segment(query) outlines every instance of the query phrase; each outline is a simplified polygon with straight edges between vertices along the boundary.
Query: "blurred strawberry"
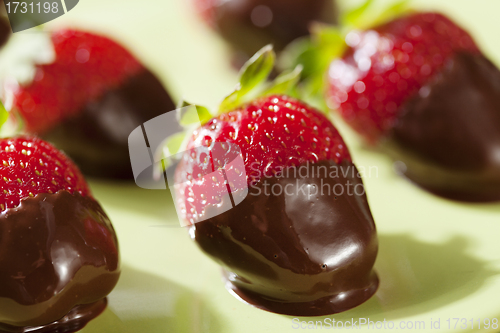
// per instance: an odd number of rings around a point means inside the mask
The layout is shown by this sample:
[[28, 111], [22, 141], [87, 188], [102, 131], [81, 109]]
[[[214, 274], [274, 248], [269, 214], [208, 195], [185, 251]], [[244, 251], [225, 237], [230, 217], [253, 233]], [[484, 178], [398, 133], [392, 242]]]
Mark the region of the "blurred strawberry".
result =
[[194, 0], [195, 6], [207, 23], [211, 26], [227, 40], [243, 62], [265, 45], [273, 44], [276, 50], [281, 50], [293, 40], [309, 34], [309, 25], [315, 21], [333, 24], [337, 22], [337, 12], [334, 0], [231, 0], [227, 1], [215, 0]]
[[479, 50], [469, 34], [443, 15], [435, 13], [417, 13], [398, 18], [383, 25], [366, 31], [352, 31], [345, 37], [348, 47], [342, 58], [333, 61], [328, 72], [329, 92], [329, 100], [331, 107], [338, 108], [344, 119], [357, 131], [370, 141], [374, 142], [389, 131], [397, 121], [402, 105], [434, 77], [456, 53], [464, 51], [478, 54]]
[[395, 158], [398, 171], [420, 186], [436, 194], [452, 199], [470, 201], [485, 201], [500, 200], [500, 102], [500, 71], [480, 51], [470, 35], [455, 23], [441, 14], [416, 12], [401, 16], [386, 23], [364, 31], [353, 31], [347, 34], [345, 40], [348, 46], [342, 57], [333, 61], [328, 69], [328, 102], [330, 107], [338, 109], [345, 120], [369, 142], [374, 143], [381, 141], [388, 152]]
[[33, 80], [13, 89], [14, 99], [14, 107], [24, 118], [27, 133], [36, 134], [53, 143], [73, 158], [85, 174], [115, 178], [131, 178], [132, 173], [128, 153], [127, 141], [129, 133], [144, 122], [162, 113], [173, 110], [175, 106], [159, 80], [130, 53], [117, 43], [105, 37], [74, 30], [61, 30], [52, 33], [51, 38], [55, 52], [55, 58], [52, 63], [37, 65]]

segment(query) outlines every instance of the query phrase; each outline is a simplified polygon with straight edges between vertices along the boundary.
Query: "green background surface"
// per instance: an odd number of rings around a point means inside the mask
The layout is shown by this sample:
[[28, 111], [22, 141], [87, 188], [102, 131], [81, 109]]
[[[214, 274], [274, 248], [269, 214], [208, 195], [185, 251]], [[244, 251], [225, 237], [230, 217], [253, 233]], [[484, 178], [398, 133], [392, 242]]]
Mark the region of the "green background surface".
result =
[[[380, 288], [374, 297], [355, 309], [328, 317], [337, 320], [368, 318], [373, 321], [392, 320], [398, 326], [401, 321], [425, 321], [425, 332], [430, 331], [430, 320], [441, 319], [441, 332], [470, 332], [470, 321], [467, 329], [448, 329], [447, 318], [500, 318], [500, 204], [464, 204], [447, 201], [431, 195], [395, 175], [391, 161], [385, 155], [367, 148], [337, 119], [336, 124], [342, 132], [357, 165], [367, 168], [376, 166], [379, 173], [365, 178], [369, 200], [379, 233], [380, 247], [376, 268], [381, 280]], [[94, 193], [112, 219], [120, 241], [123, 271], [119, 284], [109, 297], [109, 307], [101, 316], [91, 322], [82, 332], [297, 332], [292, 327], [292, 317], [263, 312], [239, 301], [224, 290], [219, 267], [202, 254], [188, 236], [187, 231], [179, 227], [169, 192], [144, 190], [130, 184], [90, 180]], [[227, 49], [223, 42], [194, 15], [187, 0], [153, 0], [135, 1], [113, 0], [83, 0], [71, 12], [47, 25], [51, 29], [62, 26], [78, 27], [108, 35], [124, 44], [161, 78], [176, 99], [183, 98], [196, 103], [214, 106], [236, 83], [236, 74], [229, 65]], [[422, 0], [412, 2], [418, 7], [437, 9], [446, 13], [470, 31], [488, 56], [500, 65], [500, 23], [498, 19], [500, 0]], [[356, 331], [375, 331], [364, 328]]]

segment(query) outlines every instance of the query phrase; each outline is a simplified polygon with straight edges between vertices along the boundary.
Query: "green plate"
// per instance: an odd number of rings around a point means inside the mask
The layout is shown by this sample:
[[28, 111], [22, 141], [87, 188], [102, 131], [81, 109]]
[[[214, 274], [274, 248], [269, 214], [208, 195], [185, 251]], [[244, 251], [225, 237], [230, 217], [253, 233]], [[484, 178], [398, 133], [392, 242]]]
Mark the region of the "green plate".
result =
[[[96, 198], [99, 200], [112, 219], [120, 240], [123, 272], [117, 288], [109, 296], [109, 306], [103, 314], [88, 324], [82, 332], [294, 332], [301, 328], [357, 320], [358, 327], [362, 318], [375, 324], [358, 329], [362, 332], [378, 328], [386, 331], [393, 323], [394, 329], [437, 330], [439, 322], [439, 332], [465, 332], [478, 330], [478, 320], [481, 322], [480, 332], [500, 332], [500, 327], [491, 323], [500, 321], [500, 204], [464, 204], [447, 201], [429, 194], [395, 175], [390, 159], [378, 152], [365, 149], [356, 137], [337, 120], [336, 124], [344, 135], [357, 165], [375, 170], [365, 181], [370, 203], [378, 227], [380, 252], [375, 266], [382, 282], [376, 295], [364, 304], [352, 310], [328, 317], [296, 318], [261, 311], [241, 302], [224, 290], [219, 267], [202, 254], [188, 236], [187, 231], [179, 227], [168, 191], [143, 190], [134, 185], [90, 180]], [[156, 0], [141, 1], [86, 0], [66, 15], [52, 22], [49, 27], [70, 25], [112, 35], [128, 47], [163, 79], [176, 98], [182, 97], [194, 102], [214, 106], [236, 83], [236, 73], [229, 66], [225, 45], [206, 26], [197, 20], [187, 0]], [[500, 2], [497, 0], [430, 0], [415, 1], [416, 5], [444, 11], [470, 30], [490, 58], [499, 63], [500, 60], [500, 39], [498, 37]], [[489, 328], [485, 328], [485, 319], [489, 319]], [[386, 330], [380, 327], [385, 319]]]

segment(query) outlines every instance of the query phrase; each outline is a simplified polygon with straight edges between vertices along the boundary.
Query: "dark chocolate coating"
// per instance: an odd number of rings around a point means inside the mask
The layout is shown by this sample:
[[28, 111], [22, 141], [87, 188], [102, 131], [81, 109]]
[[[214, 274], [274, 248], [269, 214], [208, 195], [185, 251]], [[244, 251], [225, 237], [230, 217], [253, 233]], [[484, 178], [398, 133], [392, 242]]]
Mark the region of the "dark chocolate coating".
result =
[[118, 245], [114, 230], [106, 214], [94, 199], [77, 194], [73, 195], [64, 190], [54, 194], [39, 194], [32, 198], [23, 199], [17, 208], [6, 209], [0, 216], [0, 332], [45, 332], [50, 328], [49, 332], [72, 332], [81, 328], [104, 309], [106, 304], [104, 298], [109, 294], [116, 284], [120, 275]]
[[109, 90], [96, 100], [88, 102], [75, 116], [67, 119], [46, 133], [42, 134], [43, 139], [51, 142], [71, 157], [86, 175], [98, 177], [133, 180], [133, 176], [129, 154], [128, 143], [128, 136], [134, 129], [149, 120], [164, 113], [175, 109], [175, 105], [159, 80], [149, 70], [143, 70], [123, 83], [119, 87]]
[[[228, 1], [220, 1], [219, 5], [214, 8], [214, 23], [217, 30], [232, 46], [235, 50], [241, 52], [248, 57], [252, 55], [264, 46], [270, 43], [274, 44], [275, 50], [281, 50], [288, 44], [295, 39], [309, 34], [309, 25], [316, 21], [331, 24], [337, 23], [337, 11], [334, 0], [230, 0]], [[258, 6], [266, 6], [265, 11], [272, 12], [272, 21], [267, 25], [262, 27], [256, 26], [252, 20], [252, 14], [258, 19], [259, 9], [255, 10]]]
[[[0, 16], [0, 48], [4, 46], [6, 44], [12, 33], [12, 31], [8, 18], [1, 15]], [[0, 6], [3, 6], [3, 3], [1, 3]]]
[[[378, 286], [378, 277], [372, 269], [377, 255], [378, 245], [375, 226], [362, 185], [362, 181], [352, 163], [345, 161], [339, 167], [349, 172], [345, 178], [340, 171], [339, 177], [325, 177], [323, 170], [318, 177], [301, 177], [293, 172], [283, 177], [263, 178], [249, 191], [249, 195], [236, 207], [210, 219], [193, 224], [189, 233], [202, 250], [223, 267], [227, 288], [252, 305], [269, 311], [290, 315], [314, 316], [336, 313], [350, 309], [364, 302], [374, 294]], [[325, 161], [307, 165], [311, 175], [320, 165], [330, 169], [338, 164]], [[314, 194], [313, 185], [319, 190], [324, 185], [323, 193]], [[278, 186], [288, 191], [279, 194]], [[271, 194], [271, 187], [275, 186], [275, 195]], [[354, 187], [358, 186], [358, 195], [354, 194]], [[347, 195], [349, 187], [353, 195]], [[341, 184], [345, 193], [340, 193]], [[327, 183], [332, 190], [327, 190]]]
[[437, 75], [412, 98], [402, 106], [401, 116], [393, 130], [390, 140], [395, 147], [396, 157], [407, 165], [406, 176], [415, 183], [437, 194], [453, 199], [469, 201], [487, 201], [500, 200], [500, 72], [493, 63], [480, 54], [459, 53], [455, 55]]

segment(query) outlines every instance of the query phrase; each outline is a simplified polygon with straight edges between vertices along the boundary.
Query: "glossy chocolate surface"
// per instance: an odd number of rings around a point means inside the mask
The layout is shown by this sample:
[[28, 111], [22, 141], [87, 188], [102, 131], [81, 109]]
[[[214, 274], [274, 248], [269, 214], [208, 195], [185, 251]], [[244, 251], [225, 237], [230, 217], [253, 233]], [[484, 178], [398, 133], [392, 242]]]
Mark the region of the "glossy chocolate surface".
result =
[[[262, 309], [282, 314], [310, 316], [331, 314], [347, 310], [364, 302], [374, 294], [378, 286], [377, 274], [372, 270], [378, 247], [375, 225], [367, 201], [361, 179], [352, 163], [344, 161], [340, 166], [332, 162], [303, 165], [315, 176], [301, 177], [305, 172], [301, 174], [291, 172], [278, 177], [260, 179], [258, 184], [250, 188], [248, 196], [236, 207], [210, 219], [196, 223], [190, 227], [190, 234], [203, 251], [223, 267], [227, 288], [243, 300]], [[332, 167], [341, 167], [336, 170], [347, 170], [348, 175], [331, 176]], [[329, 170], [327, 177], [317, 166], [323, 166]], [[280, 195], [278, 188], [283, 190]]]
[[219, 5], [215, 7], [215, 25], [217, 30], [233, 47], [237, 51], [241, 52], [248, 57], [252, 55], [265, 45], [272, 43], [276, 50], [281, 50], [289, 43], [295, 39], [309, 34], [309, 27], [312, 22], [317, 21], [332, 24], [337, 22], [337, 10], [333, 0], [230, 0], [228, 1], [220, 1]]
[[128, 147], [128, 137], [132, 130], [154, 117], [175, 109], [175, 105], [159, 80], [147, 69], [129, 79], [120, 86], [107, 92], [97, 100], [88, 102], [76, 116], [66, 120], [41, 137], [46, 140], [53, 143], [71, 157], [85, 174], [90, 176], [121, 179], [133, 179]]
[[106, 304], [104, 299], [116, 285], [120, 274], [118, 244], [112, 225], [101, 207], [94, 199], [77, 194], [72, 195], [66, 191], [60, 191], [55, 194], [39, 194], [32, 198], [23, 199], [18, 207], [6, 210], [0, 216], [0, 332], [72, 332], [81, 328], [104, 309]]
[[464, 53], [456, 55], [430, 83], [422, 88], [418, 94], [403, 105], [400, 117], [392, 133], [390, 140], [393, 145], [395, 157], [406, 164], [406, 176], [415, 183], [437, 194], [454, 199], [469, 201], [485, 201], [500, 200], [500, 72], [493, 63], [483, 56]]

